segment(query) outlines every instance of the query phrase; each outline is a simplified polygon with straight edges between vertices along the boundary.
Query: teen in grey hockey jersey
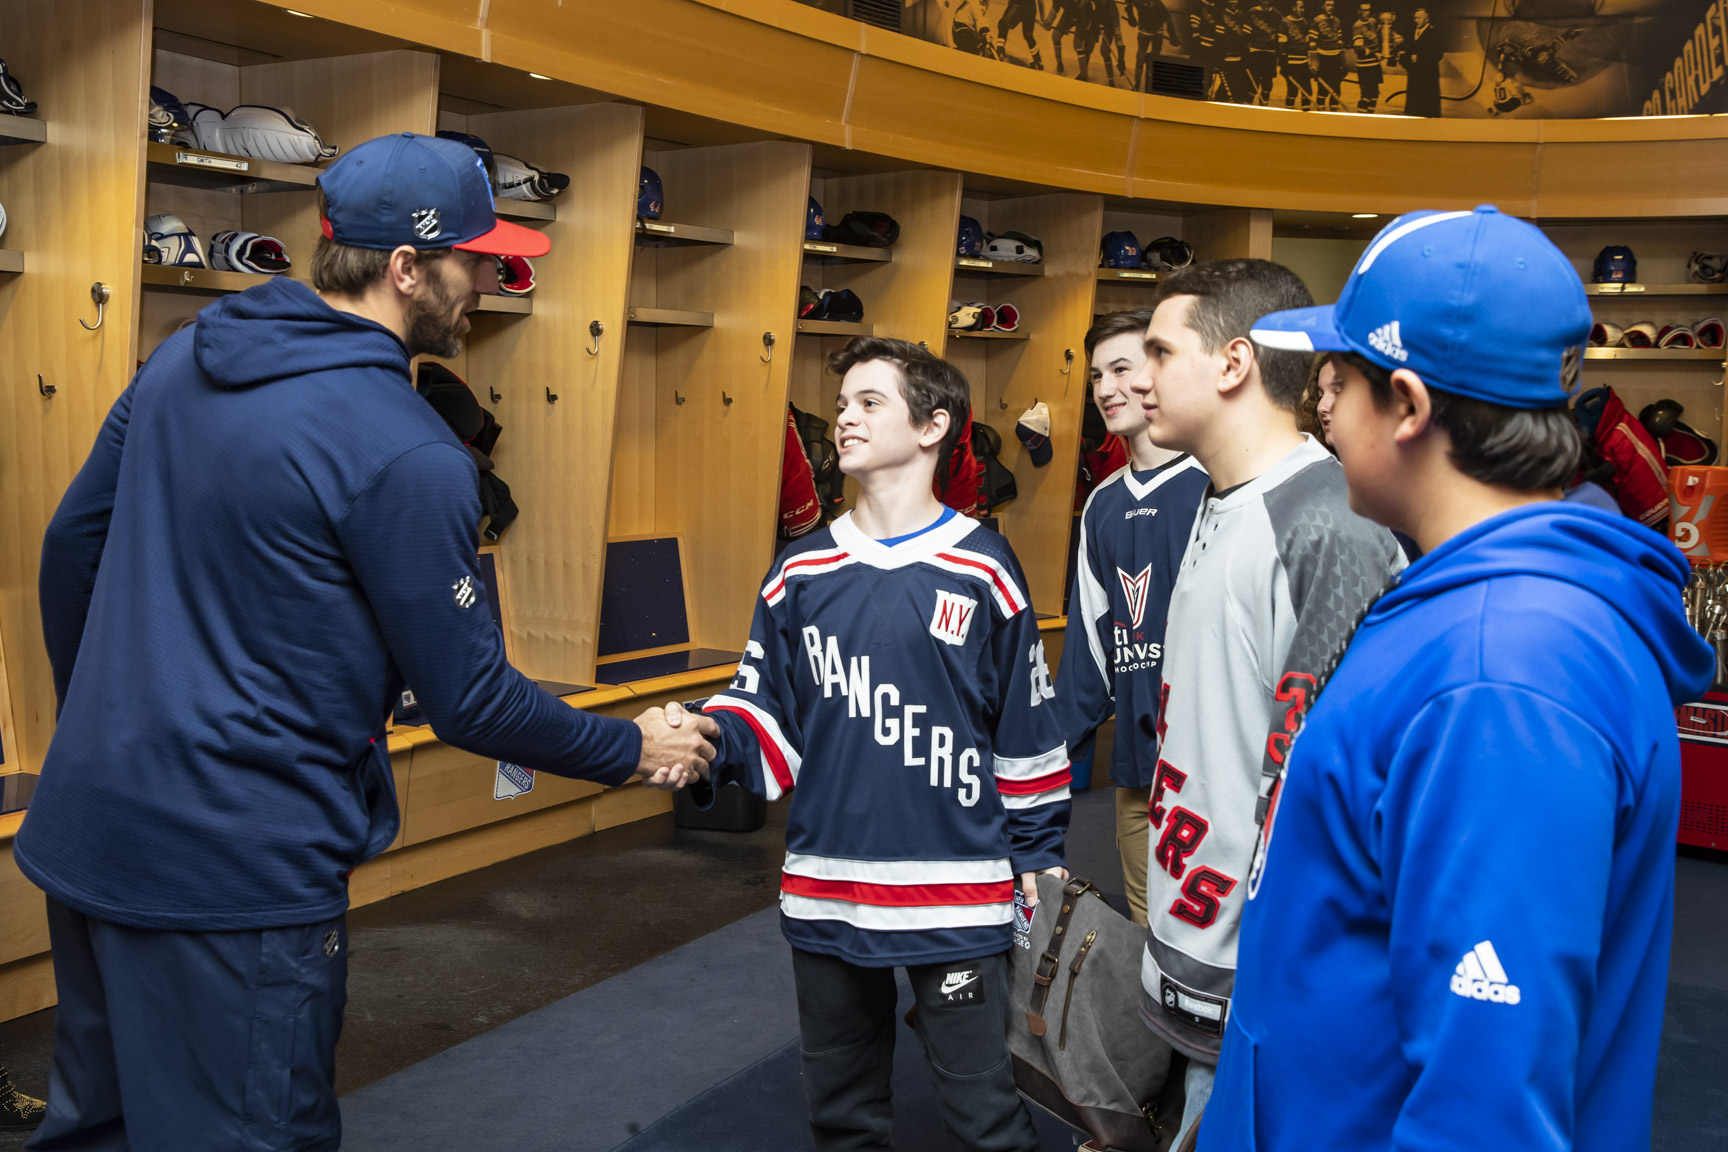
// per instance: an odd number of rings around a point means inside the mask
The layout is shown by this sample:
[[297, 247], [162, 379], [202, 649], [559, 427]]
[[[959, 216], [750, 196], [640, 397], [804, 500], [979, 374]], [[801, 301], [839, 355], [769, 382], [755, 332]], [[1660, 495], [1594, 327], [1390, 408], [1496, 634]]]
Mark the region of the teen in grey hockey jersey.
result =
[[1312, 298], [1293, 272], [1264, 260], [1228, 260], [1189, 267], [1162, 283], [1146, 343], [1149, 360], [1135, 383], [1157, 442], [1192, 452], [1212, 478], [1193, 526], [1172, 599], [1166, 636], [1159, 758], [1150, 798], [1149, 933], [1142, 975], [1142, 1013], [1152, 1028], [1190, 1058], [1185, 1132], [1209, 1094], [1234, 983], [1237, 931], [1265, 796], [1302, 721], [1317, 674], [1343, 647], [1368, 606], [1404, 564], [1392, 534], [1350, 511], [1342, 470], [1321, 444], [1297, 431], [1295, 411], [1306, 383], [1308, 356], [1256, 347], [1248, 338], [1252, 322], [1268, 311], [1308, 306]]

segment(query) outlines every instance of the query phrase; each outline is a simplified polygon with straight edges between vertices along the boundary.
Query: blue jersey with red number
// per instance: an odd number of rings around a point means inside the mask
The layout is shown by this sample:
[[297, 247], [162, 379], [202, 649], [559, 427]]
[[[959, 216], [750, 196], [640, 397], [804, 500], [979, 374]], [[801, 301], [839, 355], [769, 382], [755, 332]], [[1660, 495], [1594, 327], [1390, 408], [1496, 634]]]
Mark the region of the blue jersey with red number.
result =
[[1004, 537], [970, 519], [955, 516], [898, 543], [869, 539], [846, 516], [788, 548], [770, 572], [757, 605], [746, 653], [731, 687], [704, 705], [723, 729], [713, 779], [740, 782], [771, 800], [793, 793], [781, 894], [782, 928], [793, 946], [870, 967], [938, 963], [992, 954], [1010, 947], [1016, 875], [1062, 864], [1069, 809], [1069, 765], [1053, 702], [1054, 693], [1020, 567]]

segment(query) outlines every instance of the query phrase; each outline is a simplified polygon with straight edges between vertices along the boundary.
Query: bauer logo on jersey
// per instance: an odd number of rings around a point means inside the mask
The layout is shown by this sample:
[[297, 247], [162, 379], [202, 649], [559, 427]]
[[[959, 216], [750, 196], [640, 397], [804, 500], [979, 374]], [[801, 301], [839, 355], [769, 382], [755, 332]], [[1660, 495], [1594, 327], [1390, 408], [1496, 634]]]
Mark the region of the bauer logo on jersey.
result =
[[1151, 565], [1149, 564], [1136, 575], [1132, 576], [1118, 568], [1118, 576], [1127, 600], [1131, 621], [1131, 627], [1136, 630], [1142, 627], [1149, 586]]
[[929, 628], [931, 634], [944, 642], [955, 645], [964, 645], [978, 604], [976, 600], [938, 589], [936, 603]]

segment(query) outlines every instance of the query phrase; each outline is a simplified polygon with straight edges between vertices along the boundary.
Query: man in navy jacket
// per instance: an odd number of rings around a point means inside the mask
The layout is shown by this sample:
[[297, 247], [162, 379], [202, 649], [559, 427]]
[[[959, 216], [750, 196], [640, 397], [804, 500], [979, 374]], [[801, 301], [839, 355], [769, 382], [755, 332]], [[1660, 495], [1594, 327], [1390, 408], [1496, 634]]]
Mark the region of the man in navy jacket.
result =
[[443, 740], [492, 759], [615, 785], [640, 773], [658, 785], [680, 785], [713, 757], [711, 721], [672, 732], [657, 708], [632, 721], [590, 716], [556, 701], [509, 666], [486, 606], [476, 554], [479, 505], [472, 457], [413, 388], [411, 356], [456, 354], [480, 291], [494, 291], [493, 254], [543, 255], [545, 237], [495, 219], [489, 183], [471, 150], [456, 142], [405, 134], [362, 143], [320, 177], [325, 236], [311, 264], [316, 292], [285, 277], [219, 301], [160, 347], [117, 401], [47, 531], [41, 569], [41, 613], [61, 711], [36, 794], [13, 851], [21, 870], [45, 890], [60, 1001], [48, 1114], [30, 1148], [336, 1149], [340, 1140], [333, 1057], [345, 1000], [347, 884], [352, 870], [394, 840], [399, 820], [383, 720], [407, 680]]
[[1257, 343], [1328, 352], [1342, 380], [1330, 427], [1355, 511], [1415, 538], [1424, 554], [1370, 611], [1329, 680], [1324, 669], [1306, 691], [1319, 695], [1270, 795], [1242, 922], [1236, 991], [1200, 1150], [1502, 1149], [1601, 1152], [1647, 1149], [1668, 961], [1680, 784], [1674, 704], [1695, 699], [1710, 685], [1714, 654], [1683, 617], [1686, 560], [1666, 539], [1626, 518], [1558, 500], [1577, 466], [1579, 440], [1566, 409], [1592, 319], [1573, 266], [1535, 227], [1486, 208], [1409, 214], [1391, 223], [1362, 255], [1336, 306], [1272, 313], [1253, 327]]

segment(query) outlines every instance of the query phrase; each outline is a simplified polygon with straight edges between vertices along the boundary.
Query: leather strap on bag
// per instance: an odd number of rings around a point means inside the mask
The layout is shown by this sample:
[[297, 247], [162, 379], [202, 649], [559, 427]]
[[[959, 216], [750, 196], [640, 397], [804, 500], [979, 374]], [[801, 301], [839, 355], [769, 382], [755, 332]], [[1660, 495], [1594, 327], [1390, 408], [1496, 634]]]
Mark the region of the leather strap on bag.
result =
[[1041, 955], [1034, 973], [1034, 986], [1026, 1016], [1029, 1029], [1034, 1036], [1044, 1036], [1047, 1030], [1047, 1025], [1042, 1015], [1055, 976], [1061, 965], [1061, 951], [1079, 896], [1096, 887], [1088, 880], [1073, 878], [1066, 883], [1063, 890], [1063, 899], [1052, 934], [1049, 946]]

